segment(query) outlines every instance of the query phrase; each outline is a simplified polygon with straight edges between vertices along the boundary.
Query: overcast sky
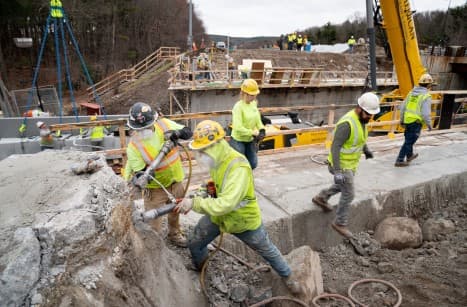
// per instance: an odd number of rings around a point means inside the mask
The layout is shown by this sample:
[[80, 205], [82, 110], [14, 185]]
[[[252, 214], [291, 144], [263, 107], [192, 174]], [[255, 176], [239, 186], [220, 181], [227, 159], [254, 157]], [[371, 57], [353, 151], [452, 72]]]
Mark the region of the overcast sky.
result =
[[[314, 26], [321, 26], [328, 22], [335, 24], [341, 23], [357, 14], [362, 17], [366, 15], [366, 0], [192, 0], [196, 12], [202, 19], [208, 34], [219, 34], [237, 37], [276, 36], [297, 30], [302, 30]], [[422, 11], [439, 10], [447, 10], [449, 3], [451, 8], [457, 6], [465, 4], [467, 0], [410, 0], [412, 10]]]

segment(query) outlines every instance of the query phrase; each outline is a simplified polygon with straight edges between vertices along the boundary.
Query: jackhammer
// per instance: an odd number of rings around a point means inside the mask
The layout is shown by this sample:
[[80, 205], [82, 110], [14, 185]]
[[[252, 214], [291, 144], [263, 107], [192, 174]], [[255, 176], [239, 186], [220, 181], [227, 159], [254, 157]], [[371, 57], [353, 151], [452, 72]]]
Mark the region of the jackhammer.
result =
[[144, 222], [149, 220], [154, 219], [169, 213], [176, 207], [177, 201], [175, 197], [158, 181], [153, 177], [154, 172], [163, 159], [176, 145], [173, 141], [167, 140], [163, 145], [159, 153], [156, 157], [146, 169], [144, 172], [140, 172], [136, 174], [131, 181], [134, 186], [142, 190], [146, 187], [150, 180], [155, 180], [165, 192], [167, 195], [171, 203], [158, 208], [145, 211], [144, 203], [144, 199], [142, 198], [134, 201], [135, 208], [135, 212], [133, 216], [134, 221], [142, 220]]

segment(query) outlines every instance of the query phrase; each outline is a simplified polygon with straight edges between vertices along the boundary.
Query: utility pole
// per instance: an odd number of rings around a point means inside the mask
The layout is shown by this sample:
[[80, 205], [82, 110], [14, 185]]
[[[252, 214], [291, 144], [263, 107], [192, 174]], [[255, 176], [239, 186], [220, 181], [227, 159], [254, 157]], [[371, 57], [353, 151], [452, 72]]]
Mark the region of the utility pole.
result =
[[370, 79], [369, 77], [370, 83], [370, 88], [373, 90], [377, 90], [376, 77], [376, 69], [375, 46], [375, 41], [374, 18], [374, 12], [373, 7], [372, 0], [366, 0], [367, 25], [367, 33], [369, 41], [369, 63]]
[[193, 43], [192, 26], [192, 0], [190, 0], [189, 3], [189, 25], [188, 36], [187, 40], [188, 48], [189, 51], [193, 51]]

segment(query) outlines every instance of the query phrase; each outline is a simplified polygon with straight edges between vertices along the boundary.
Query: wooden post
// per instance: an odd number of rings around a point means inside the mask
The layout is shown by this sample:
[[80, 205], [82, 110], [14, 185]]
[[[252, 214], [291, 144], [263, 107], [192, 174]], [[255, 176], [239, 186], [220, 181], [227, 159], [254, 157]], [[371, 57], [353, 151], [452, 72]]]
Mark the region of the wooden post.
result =
[[327, 123], [329, 126], [334, 124], [335, 112], [335, 104], [331, 104], [329, 109], [328, 116], [328, 123]]
[[[119, 130], [120, 148], [126, 148], [126, 137], [125, 132], [124, 125], [119, 125], [118, 130]], [[126, 154], [122, 154], [122, 161], [123, 167], [126, 163], [126, 159], [127, 160]]]

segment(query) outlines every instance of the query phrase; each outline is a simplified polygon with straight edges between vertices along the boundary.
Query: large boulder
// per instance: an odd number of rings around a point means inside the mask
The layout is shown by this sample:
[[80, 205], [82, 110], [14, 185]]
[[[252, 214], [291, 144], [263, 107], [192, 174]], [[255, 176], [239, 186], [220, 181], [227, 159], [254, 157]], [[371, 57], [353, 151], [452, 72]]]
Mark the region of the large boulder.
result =
[[380, 242], [381, 246], [386, 248], [398, 250], [409, 248], [415, 248], [421, 246], [422, 242], [422, 231], [417, 221], [413, 219], [405, 217], [390, 217], [385, 219], [377, 225], [374, 236], [377, 241]]
[[[315, 252], [308, 246], [302, 246], [295, 249], [285, 256], [285, 257], [291, 268], [293, 273], [293, 279], [299, 283], [303, 290], [303, 293], [295, 297], [311, 305], [314, 297], [323, 293], [324, 292], [323, 287], [322, 270], [321, 269], [319, 253]], [[276, 279], [273, 285], [273, 292], [274, 296], [293, 296], [291, 294], [281, 279]], [[279, 302], [274, 304], [274, 306], [288, 306], [287, 303], [283, 304]]]

